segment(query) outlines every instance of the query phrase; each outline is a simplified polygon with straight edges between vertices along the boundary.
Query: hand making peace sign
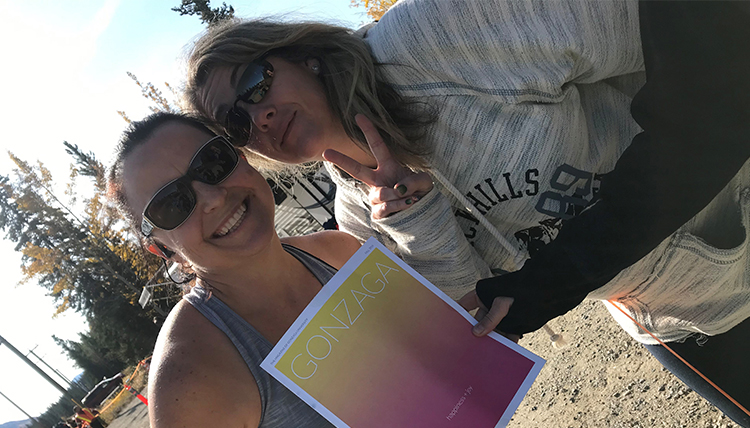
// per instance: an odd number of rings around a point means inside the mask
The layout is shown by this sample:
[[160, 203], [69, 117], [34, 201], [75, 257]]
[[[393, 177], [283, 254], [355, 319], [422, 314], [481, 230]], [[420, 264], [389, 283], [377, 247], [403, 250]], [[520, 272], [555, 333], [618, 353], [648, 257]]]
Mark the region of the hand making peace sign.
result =
[[372, 209], [372, 218], [381, 219], [408, 208], [433, 188], [432, 180], [429, 174], [425, 172], [416, 173], [400, 164], [391, 154], [372, 122], [360, 113], [355, 118], [357, 124], [364, 134], [371, 151], [377, 162], [377, 167], [373, 169], [363, 165], [351, 158], [335, 150], [329, 149], [324, 152], [323, 156], [326, 160], [335, 164], [355, 178], [370, 186], [369, 196]]

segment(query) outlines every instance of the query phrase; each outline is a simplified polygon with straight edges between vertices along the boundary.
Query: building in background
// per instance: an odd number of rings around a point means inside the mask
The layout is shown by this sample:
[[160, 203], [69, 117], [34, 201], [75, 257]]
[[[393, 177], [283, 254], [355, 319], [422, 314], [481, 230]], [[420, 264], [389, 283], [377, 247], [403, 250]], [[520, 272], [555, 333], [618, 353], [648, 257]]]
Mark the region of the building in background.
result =
[[334, 199], [336, 190], [335, 186], [325, 170], [321, 168], [316, 172], [301, 176], [274, 180], [268, 179], [274, 193], [276, 208], [275, 220], [276, 230], [280, 237], [303, 235], [320, 230], [337, 228], [334, 213]]

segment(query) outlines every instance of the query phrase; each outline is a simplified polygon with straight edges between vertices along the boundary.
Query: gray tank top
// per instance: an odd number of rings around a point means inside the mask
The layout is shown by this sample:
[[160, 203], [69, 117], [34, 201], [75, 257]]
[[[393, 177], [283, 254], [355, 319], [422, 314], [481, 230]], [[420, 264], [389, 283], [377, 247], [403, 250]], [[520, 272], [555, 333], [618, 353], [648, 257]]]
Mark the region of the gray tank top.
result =
[[[215, 296], [207, 300], [208, 292], [200, 286], [195, 286], [184, 298], [217, 327], [228, 336], [246, 363], [256, 381], [260, 394], [262, 408], [260, 428], [298, 427], [305, 428], [332, 427], [330, 423], [260, 367], [262, 361], [270, 352], [274, 346], [260, 334], [246, 321]], [[336, 273], [336, 269], [312, 255], [290, 245], [282, 244], [285, 250], [296, 258], [324, 285]]]

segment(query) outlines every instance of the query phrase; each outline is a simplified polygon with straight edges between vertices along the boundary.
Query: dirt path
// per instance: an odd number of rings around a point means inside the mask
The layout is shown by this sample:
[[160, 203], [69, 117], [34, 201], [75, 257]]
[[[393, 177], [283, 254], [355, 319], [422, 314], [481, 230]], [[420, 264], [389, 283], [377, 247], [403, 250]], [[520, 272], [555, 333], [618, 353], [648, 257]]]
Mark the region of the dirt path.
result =
[[514, 428], [539, 427], [559, 428], [600, 427], [647, 427], [734, 428], [738, 426], [668, 372], [639, 344], [622, 331], [600, 302], [586, 302], [575, 310], [551, 323], [554, 329], [562, 330], [571, 344], [563, 350], [553, 349], [546, 334], [539, 332], [524, 337], [520, 343], [546, 359], [547, 363], [509, 425]]
[[[528, 335], [521, 340], [521, 344], [546, 359], [547, 363], [510, 423], [509, 428], [648, 428], [654, 427], [685, 428], [740, 428], [716, 409], [670, 374], [642, 347], [619, 328], [602, 304], [595, 302], [586, 302], [570, 313], [550, 323], [554, 329], [562, 331], [571, 343], [567, 348], [560, 350], [553, 349], [545, 333], [541, 332]], [[114, 428], [149, 428], [147, 407], [134, 398], [109, 427]]]

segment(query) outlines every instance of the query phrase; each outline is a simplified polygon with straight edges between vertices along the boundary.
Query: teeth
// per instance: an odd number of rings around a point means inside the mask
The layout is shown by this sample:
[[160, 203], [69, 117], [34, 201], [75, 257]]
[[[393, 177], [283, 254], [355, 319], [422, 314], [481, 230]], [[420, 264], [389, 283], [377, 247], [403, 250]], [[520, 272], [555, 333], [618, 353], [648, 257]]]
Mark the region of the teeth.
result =
[[223, 226], [217, 234], [220, 237], [224, 236], [233, 231], [238, 227], [246, 212], [247, 207], [244, 201], [235, 213]]

